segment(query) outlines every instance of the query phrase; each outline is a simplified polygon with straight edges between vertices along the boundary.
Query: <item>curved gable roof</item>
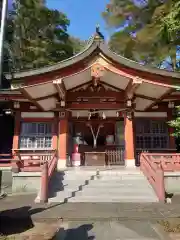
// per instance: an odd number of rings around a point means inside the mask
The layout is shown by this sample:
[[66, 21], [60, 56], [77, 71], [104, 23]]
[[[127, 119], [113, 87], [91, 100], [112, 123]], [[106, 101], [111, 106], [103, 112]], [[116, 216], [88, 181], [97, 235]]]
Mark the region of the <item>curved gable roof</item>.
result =
[[[14, 73], [13, 76], [16, 79], [32, 76], [39, 75], [55, 71], [60, 70], [64, 68], [72, 66], [72, 65], [84, 60], [94, 52], [101, 53], [106, 57], [110, 59], [116, 63], [132, 69], [134, 69], [143, 72], [150, 73], [167, 77], [176, 78], [180, 79], [180, 73], [174, 72], [170, 72], [166, 70], [162, 70], [157, 68], [150, 67], [145, 65], [142, 65], [134, 61], [121, 56], [117, 54], [110, 50], [108, 46], [105, 42], [103, 37], [101, 33], [96, 29], [96, 32], [93, 37], [92, 37], [83, 51], [71, 57], [56, 64], [37, 69], [27, 70], [29, 71], [23, 71], [18, 73]], [[8, 74], [5, 76], [9, 79], [12, 77]]]

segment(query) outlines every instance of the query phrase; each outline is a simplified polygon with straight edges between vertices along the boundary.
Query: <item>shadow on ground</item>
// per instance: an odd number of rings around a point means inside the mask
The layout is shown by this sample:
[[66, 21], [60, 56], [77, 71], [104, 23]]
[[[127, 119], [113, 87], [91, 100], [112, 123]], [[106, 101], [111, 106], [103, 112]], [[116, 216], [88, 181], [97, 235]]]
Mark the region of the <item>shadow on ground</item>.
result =
[[93, 228], [93, 224], [84, 224], [76, 228], [73, 228], [65, 230], [61, 228], [59, 230], [56, 235], [53, 239], [54, 240], [62, 240], [60, 239], [69, 240], [75, 240], [73, 239], [82, 240], [94, 240], [95, 238], [95, 236], [91, 235], [91, 237], [89, 233]]
[[[34, 227], [31, 217], [34, 214], [39, 213], [45, 210], [44, 208], [31, 209], [31, 207], [29, 206], [25, 206], [20, 208], [15, 209], [11, 209], [0, 212], [0, 234], [8, 236], [9, 235], [20, 233], [21, 233], [30, 229]], [[18, 219], [17, 217], [18, 215]]]
[[31, 206], [26, 206], [14, 209], [5, 210], [0, 212], [0, 235], [4, 235], [7, 236], [25, 232], [26, 231], [33, 228], [34, 226], [32, 219], [33, 214], [34, 215], [42, 212], [55, 207], [59, 205], [59, 204], [51, 206], [44, 208], [46, 207], [40, 208], [36, 208], [34, 209], [33, 210]]
[[49, 193], [48, 197], [51, 198], [56, 197], [58, 192], [62, 192], [64, 190], [64, 186], [63, 182], [65, 174], [64, 171], [59, 172], [55, 171], [53, 174], [53, 175], [50, 180], [48, 190], [49, 188]]

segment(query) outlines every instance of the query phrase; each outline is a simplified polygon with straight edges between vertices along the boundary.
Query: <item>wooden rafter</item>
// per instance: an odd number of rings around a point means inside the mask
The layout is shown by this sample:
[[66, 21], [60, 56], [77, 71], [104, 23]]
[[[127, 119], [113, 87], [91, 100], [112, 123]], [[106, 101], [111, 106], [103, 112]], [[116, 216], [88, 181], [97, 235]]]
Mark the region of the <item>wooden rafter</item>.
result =
[[159, 99], [151, 97], [140, 94], [134, 94], [134, 98], [141, 98], [153, 101], [157, 101]]
[[126, 91], [126, 95], [127, 99], [132, 99], [134, 96], [135, 92], [140, 85], [142, 84], [143, 80], [137, 77], [132, 80], [130, 82], [127, 87], [125, 91]]
[[37, 98], [32, 98], [36, 101], [40, 101], [43, 100], [54, 97], [55, 98], [57, 98], [57, 92], [56, 94], [52, 94], [45, 96]]
[[155, 106], [164, 99], [168, 97], [168, 96], [172, 94], [173, 91], [174, 93], [174, 89], [170, 88], [170, 89], [166, 91], [166, 93], [161, 96], [157, 101], [155, 101], [151, 104], [149, 105], [151, 106], [146, 107], [145, 111], [146, 111], [154, 107]]
[[39, 109], [42, 111], [44, 111], [43, 107], [34, 99], [33, 99], [25, 89], [26, 88], [21, 88], [19, 89], [21, 93], [22, 93], [25, 98], [26, 98], [31, 102]]
[[53, 80], [53, 83], [56, 88], [57, 91], [59, 95], [60, 100], [65, 100], [66, 92], [66, 90], [62, 79], [55, 79], [57, 80]]

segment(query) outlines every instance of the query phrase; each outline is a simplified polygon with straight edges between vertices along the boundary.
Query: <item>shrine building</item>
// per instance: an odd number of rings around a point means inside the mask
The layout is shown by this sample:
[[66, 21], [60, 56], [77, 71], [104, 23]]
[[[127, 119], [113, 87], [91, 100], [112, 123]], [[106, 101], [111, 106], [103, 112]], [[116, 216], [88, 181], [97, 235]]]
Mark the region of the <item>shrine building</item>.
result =
[[101, 34], [97, 30], [83, 51], [68, 59], [51, 66], [5, 75], [11, 84], [11, 89], [0, 90], [1, 110], [0, 118], [1, 126], [0, 154], [8, 154], [46, 152], [56, 149], [58, 158], [57, 164], [58, 170], [67, 166], [85, 166], [124, 165], [128, 167], [139, 166], [138, 154], [143, 151], [154, 152], [176, 152], [176, 146], [172, 128], [166, 123], [174, 118], [175, 106], [180, 105], [180, 91], [179, 93], [180, 74], [143, 65], [118, 55], [110, 50]]

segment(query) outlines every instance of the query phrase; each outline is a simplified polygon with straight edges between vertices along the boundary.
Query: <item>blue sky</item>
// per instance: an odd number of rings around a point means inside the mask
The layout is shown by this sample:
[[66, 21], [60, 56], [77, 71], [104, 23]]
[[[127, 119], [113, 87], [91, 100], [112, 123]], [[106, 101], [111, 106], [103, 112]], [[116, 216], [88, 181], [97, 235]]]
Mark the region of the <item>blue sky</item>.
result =
[[84, 40], [86, 40], [90, 38], [95, 31], [95, 27], [99, 23], [101, 32], [102, 32], [107, 40], [109, 33], [107, 29], [106, 30], [106, 25], [104, 21], [101, 16], [101, 14], [104, 10], [109, 0], [89, 0], [91, 1], [85, 0], [46, 0], [47, 4], [49, 8], [57, 9], [65, 13], [70, 20], [70, 25], [68, 29], [68, 32], [75, 37], [78, 37]]

